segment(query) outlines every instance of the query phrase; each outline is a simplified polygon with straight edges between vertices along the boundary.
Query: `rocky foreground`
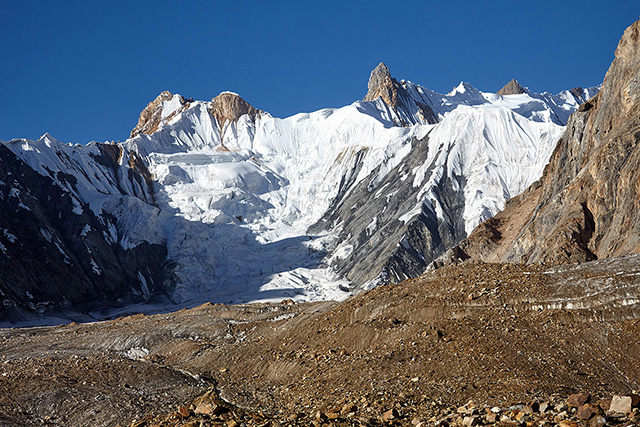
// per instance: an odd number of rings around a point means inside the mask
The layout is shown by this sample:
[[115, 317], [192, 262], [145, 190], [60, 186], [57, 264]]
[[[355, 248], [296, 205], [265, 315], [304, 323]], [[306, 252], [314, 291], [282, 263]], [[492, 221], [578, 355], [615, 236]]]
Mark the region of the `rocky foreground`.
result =
[[633, 426], [640, 422], [640, 395], [616, 396], [597, 400], [587, 393], [573, 394], [564, 399], [559, 396], [551, 396], [548, 400], [518, 404], [505, 408], [486, 405], [478, 405], [472, 400], [459, 407], [444, 404], [441, 400], [431, 401], [425, 396], [418, 398], [411, 395], [400, 395], [389, 410], [376, 414], [365, 397], [356, 403], [346, 403], [325, 411], [317, 411], [313, 413], [297, 412], [287, 416], [277, 415], [267, 415], [261, 412], [249, 412], [233, 406], [219, 399], [213, 389], [187, 405], [178, 407], [176, 411], [164, 416], [150, 416], [132, 423], [131, 427], [156, 426], [225, 426], [229, 427], [248, 426], [362, 426], [444, 426], [546, 426], [575, 427], [584, 426], [597, 427], [611, 425]]
[[[633, 424], [638, 419], [636, 392], [640, 387], [640, 255], [561, 267], [506, 264], [467, 264], [445, 268], [399, 284], [380, 287], [341, 302], [260, 304], [231, 306], [208, 304], [188, 310], [151, 316], [139, 315], [91, 324], [72, 324], [55, 327], [0, 330], [0, 425], [124, 426], [129, 425], [417, 425], [454, 424], [549, 425]], [[629, 396], [632, 404], [620, 413], [602, 399]], [[566, 398], [576, 393], [590, 393], [589, 399], [576, 406]]]

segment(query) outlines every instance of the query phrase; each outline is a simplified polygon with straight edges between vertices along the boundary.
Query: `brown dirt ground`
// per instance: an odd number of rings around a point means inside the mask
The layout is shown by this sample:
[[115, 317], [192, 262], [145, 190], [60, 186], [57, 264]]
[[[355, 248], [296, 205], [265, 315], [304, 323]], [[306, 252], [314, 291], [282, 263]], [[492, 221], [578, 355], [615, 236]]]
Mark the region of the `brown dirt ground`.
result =
[[0, 425], [123, 425], [144, 417], [174, 415], [173, 426], [188, 422], [175, 414], [180, 405], [186, 405], [211, 387], [225, 400], [221, 402], [259, 425], [276, 425], [274, 419], [306, 425], [297, 414], [334, 413], [347, 404], [356, 405], [359, 423], [373, 426], [383, 412], [396, 407], [400, 412], [399, 425], [430, 416], [443, 405], [455, 407], [472, 399], [478, 404], [505, 406], [586, 390], [598, 398], [640, 389], [640, 256], [563, 267], [528, 266], [509, 264], [467, 264], [446, 268], [394, 285], [384, 286], [355, 296], [343, 302], [259, 304], [234, 306], [206, 304], [193, 309], [151, 316], [139, 315], [93, 324], [73, 324], [57, 327], [0, 330]]

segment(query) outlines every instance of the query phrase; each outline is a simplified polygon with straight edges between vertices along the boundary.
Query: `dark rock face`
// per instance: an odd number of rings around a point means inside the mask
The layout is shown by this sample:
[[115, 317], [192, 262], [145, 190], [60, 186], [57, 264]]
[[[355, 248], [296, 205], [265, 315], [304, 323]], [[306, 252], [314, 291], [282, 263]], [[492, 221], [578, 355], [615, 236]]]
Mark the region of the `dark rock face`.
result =
[[446, 177], [434, 191], [444, 207], [446, 218], [440, 220], [430, 208], [423, 205], [421, 213], [405, 222], [399, 219], [403, 212], [408, 212], [415, 206], [419, 189], [405, 183], [406, 174], [423, 163], [428, 156], [428, 136], [420, 140], [414, 140], [412, 152], [396, 167], [380, 180], [380, 167], [376, 168], [368, 177], [354, 186], [349, 177], [356, 177], [362, 165], [359, 160], [365, 156], [354, 156], [353, 169], [349, 176], [344, 178], [337, 196], [323, 218], [309, 230], [310, 235], [328, 229], [337, 228], [341, 230], [335, 246], [348, 246], [352, 248], [349, 256], [343, 258], [335, 257], [332, 264], [340, 275], [350, 280], [357, 290], [374, 279], [382, 283], [395, 283], [422, 274], [429, 263], [449, 248], [456, 244], [466, 236], [462, 214], [464, 210], [464, 181], [458, 176], [461, 188], [456, 191]]
[[[412, 98], [398, 81], [392, 77], [388, 68], [382, 61], [371, 73], [368, 85], [368, 92], [363, 100], [366, 101], [373, 101], [380, 97], [387, 106], [396, 111], [400, 110], [411, 111], [417, 108], [424, 121], [431, 124], [436, 124], [438, 120], [431, 107]], [[396, 124], [404, 126], [408, 126], [414, 123], [401, 122]]]
[[523, 94], [527, 92], [526, 89], [521, 86], [517, 80], [513, 79], [509, 82], [502, 88], [497, 92], [497, 95], [505, 96], [506, 95], [510, 95]]
[[583, 97], [585, 92], [583, 88], [581, 87], [577, 87], [572, 89], [569, 91], [575, 98], [581, 98]]
[[[153, 179], [152, 175], [145, 164], [136, 152], [130, 150], [128, 153], [128, 161], [129, 169], [126, 176], [127, 180], [131, 183], [132, 195], [146, 202], [155, 206], [155, 199]], [[128, 195], [127, 191], [122, 186], [118, 177], [120, 173], [120, 161], [124, 153], [122, 146], [114, 144], [110, 144], [98, 143], [97, 146], [100, 151], [100, 155], [91, 155], [95, 161], [109, 170], [113, 177], [111, 182], [115, 183], [121, 195]]]
[[606, 258], [640, 252], [640, 99], [640, 20], [626, 30], [616, 51], [616, 57], [605, 77], [602, 89], [598, 95], [584, 104], [571, 116], [567, 128], [540, 180], [519, 196], [508, 202], [505, 210], [477, 228], [461, 245], [440, 261], [447, 263], [459, 256], [488, 261], [544, 262], [561, 263]]
[[[88, 206], [81, 206], [81, 213], [71, 193], [54, 184], [52, 179], [39, 174], [21, 160], [4, 145], [0, 146], [0, 259], [0, 321], [18, 321], [28, 313], [53, 314], [65, 310], [84, 312], [95, 309], [147, 300], [165, 292], [169, 276], [166, 260], [168, 250], [162, 245], [144, 243], [126, 250], [113, 240], [112, 233], [118, 228], [116, 218], [107, 214], [96, 216]], [[75, 176], [67, 175], [59, 178], [74, 186]], [[109, 147], [105, 147], [105, 155], [111, 152]]]

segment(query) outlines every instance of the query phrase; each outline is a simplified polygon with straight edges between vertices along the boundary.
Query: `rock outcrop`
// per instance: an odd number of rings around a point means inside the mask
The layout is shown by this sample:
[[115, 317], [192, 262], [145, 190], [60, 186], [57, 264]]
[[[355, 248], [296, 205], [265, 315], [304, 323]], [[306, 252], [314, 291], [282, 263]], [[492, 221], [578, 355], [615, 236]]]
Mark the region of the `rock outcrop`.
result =
[[216, 119], [221, 129], [224, 129], [226, 124], [235, 122], [242, 116], [246, 114], [254, 121], [256, 117], [260, 115], [261, 111], [255, 108], [237, 94], [230, 92], [222, 92], [212, 100], [209, 111]]
[[[155, 100], [149, 103], [141, 113], [139, 117], [138, 123], [129, 136], [132, 138], [140, 134], [151, 134], [157, 130], [165, 122], [173, 118], [176, 114], [185, 109], [188, 108], [189, 103], [192, 99], [188, 100], [179, 95], [174, 95], [168, 91], [163, 91]], [[174, 97], [178, 97], [179, 107], [168, 112], [163, 110], [164, 103], [172, 101]]]
[[522, 194], [508, 202], [503, 212], [478, 227], [468, 238], [438, 261], [438, 264], [471, 258], [487, 261], [541, 262], [562, 263], [606, 258], [640, 252], [640, 92], [640, 20], [626, 30], [615, 53], [615, 59], [605, 77], [601, 93], [582, 105], [572, 116], [541, 179]]
[[523, 94], [527, 92], [526, 89], [521, 86], [517, 80], [513, 79], [509, 82], [502, 88], [497, 92], [497, 95], [505, 96], [506, 95], [510, 95]]

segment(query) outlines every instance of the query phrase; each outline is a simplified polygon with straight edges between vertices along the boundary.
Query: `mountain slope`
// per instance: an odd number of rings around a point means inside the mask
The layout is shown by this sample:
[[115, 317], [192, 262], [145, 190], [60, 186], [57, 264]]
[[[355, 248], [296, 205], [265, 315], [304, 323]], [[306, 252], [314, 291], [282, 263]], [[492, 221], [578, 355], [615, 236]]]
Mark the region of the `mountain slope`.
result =
[[541, 179], [520, 196], [509, 202], [504, 211], [478, 228], [468, 239], [443, 259], [467, 258], [527, 262], [543, 262], [560, 263], [605, 258], [640, 252], [640, 212], [638, 208], [639, 195], [640, 133], [640, 90], [636, 82], [640, 71], [640, 22], [636, 22], [625, 31], [616, 51], [615, 59], [607, 73], [600, 93], [580, 108], [572, 117]]
[[465, 237], [477, 224], [495, 214], [509, 197], [519, 193], [539, 175], [562, 128], [550, 123], [534, 123], [502, 107], [460, 108], [443, 119], [441, 123], [417, 136], [412, 143], [412, 151], [399, 165], [384, 174], [377, 170], [361, 182], [347, 195], [336, 198], [325, 216], [312, 230], [339, 230], [333, 263], [340, 273], [357, 285], [375, 284], [390, 281], [395, 282], [419, 275], [432, 260]]
[[[28, 144], [18, 141], [0, 146], [0, 215], [0, 298], [2, 302], [0, 320], [22, 321], [29, 318], [29, 313], [42, 313], [49, 309], [72, 308], [76, 311], [98, 310], [111, 306], [147, 301], [155, 294], [170, 293], [172, 284], [169, 262], [165, 262], [167, 251], [162, 242], [141, 241], [134, 245], [122, 246], [118, 241], [116, 209], [111, 209], [97, 214], [79, 196], [83, 184], [73, 172], [72, 163], [88, 177], [92, 170], [86, 165], [79, 167], [63, 150], [57, 151], [59, 162], [72, 162], [66, 173], [47, 169], [49, 176], [38, 173], [8, 148], [19, 151], [27, 147], [31, 150], [41, 149], [40, 154], [44, 155], [44, 147], [52, 146], [74, 150], [71, 146], [59, 146], [57, 142], [46, 136], [38, 142]], [[117, 184], [117, 176], [109, 170], [116, 167], [112, 155], [118, 151], [116, 146], [95, 144], [87, 147], [77, 147], [93, 156], [93, 171], [102, 173], [102, 182], [110, 185], [120, 203], [130, 203], [147, 206], [140, 198], [119, 194], [125, 184], [124, 180]], [[134, 190], [133, 184], [145, 179], [130, 168], [130, 190]], [[106, 186], [99, 187], [96, 180], [96, 186], [105, 192]], [[135, 187], [142, 198], [141, 187]]]

